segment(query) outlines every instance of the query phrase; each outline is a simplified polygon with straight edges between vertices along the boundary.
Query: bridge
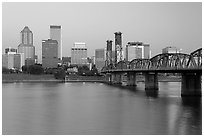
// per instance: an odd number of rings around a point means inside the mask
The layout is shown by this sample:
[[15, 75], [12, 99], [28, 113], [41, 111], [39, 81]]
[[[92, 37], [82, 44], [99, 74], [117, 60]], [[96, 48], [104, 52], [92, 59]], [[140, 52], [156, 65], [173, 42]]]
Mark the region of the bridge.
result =
[[171, 53], [159, 54], [155, 56], [150, 59], [134, 59], [131, 61], [121, 61], [116, 64], [110, 64], [102, 68], [101, 72], [105, 74], [106, 76], [106, 82], [113, 84], [121, 85], [122, 84], [122, 80], [124, 76], [127, 76], [127, 86], [136, 86], [136, 74], [138, 73], [142, 73], [145, 77], [145, 90], [157, 90], [159, 89], [158, 84], [158, 73], [180, 73], [182, 77], [181, 82], [182, 82], [181, 87], [181, 96], [201, 96], [201, 90], [202, 62], [202, 48], [196, 50], [189, 54], [179, 53]]

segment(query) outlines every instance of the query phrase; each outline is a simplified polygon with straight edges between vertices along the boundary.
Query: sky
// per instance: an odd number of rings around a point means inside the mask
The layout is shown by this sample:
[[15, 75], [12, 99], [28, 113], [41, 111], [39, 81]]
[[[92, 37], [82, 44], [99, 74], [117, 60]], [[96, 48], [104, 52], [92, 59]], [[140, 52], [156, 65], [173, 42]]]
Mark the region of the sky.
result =
[[[202, 2], [191, 3], [193, 2], [168, 3], [170, 2], [160, 3], [156, 2], [152, 3], [148, 2], [143, 3], [135, 2], [99, 2], [95, 3], [85, 2], [79, 2], [75, 3], [69, 2], [42, 2], [34, 3], [30, 2], [26, 3], [20, 2], [3, 2], [2, 7], [2, 54], [5, 48], [10, 47], [17, 48], [20, 43], [20, 31], [27, 25], [33, 33], [34, 37], [34, 45], [36, 49], [36, 54], [41, 62], [42, 39], [43, 40], [49, 39], [49, 25], [62, 25], [62, 56], [66, 57], [71, 56], [71, 47], [73, 47], [74, 42], [85, 42], [88, 49], [88, 56], [90, 57], [95, 54], [95, 49], [104, 48], [106, 47], [106, 41], [109, 39], [114, 41], [114, 37], [114, 33], [119, 31], [122, 32], [122, 45], [124, 50], [128, 41], [139, 41], [150, 44], [151, 54], [152, 57], [161, 53], [162, 48], [169, 46], [174, 46], [183, 50], [181, 51], [188, 54], [197, 49], [202, 47]], [[114, 47], [114, 42], [113, 43], [113, 49]]]

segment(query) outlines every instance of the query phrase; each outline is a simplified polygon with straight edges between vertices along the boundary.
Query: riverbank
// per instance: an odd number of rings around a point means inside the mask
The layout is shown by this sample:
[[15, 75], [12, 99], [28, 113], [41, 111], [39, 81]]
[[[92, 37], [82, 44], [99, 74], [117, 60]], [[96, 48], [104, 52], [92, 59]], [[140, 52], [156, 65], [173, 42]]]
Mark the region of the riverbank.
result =
[[[2, 83], [20, 82], [64, 82], [64, 80], [59, 80], [54, 78], [54, 75], [47, 74], [39, 75], [24, 74], [20, 73], [22, 74], [2, 74]], [[69, 77], [66, 78], [66, 82], [104, 82], [105, 77], [101, 76], [76, 76], [78, 75]], [[181, 81], [181, 77], [177, 76], [158, 76], [158, 81], [161, 82], [179, 82]], [[140, 75], [138, 75], [136, 81], [139, 82], [144, 82], [145, 80], [144, 76]]]
[[[67, 82], [105, 82], [105, 77], [103, 76], [79, 76], [75, 75], [77, 76], [67, 76], [66, 80], [64, 81]], [[179, 76], [158, 76], [158, 81], [161, 82], [179, 82], [181, 81], [181, 77]], [[145, 82], [145, 77], [143, 75], [140, 75], [136, 76], [136, 82]], [[125, 77], [123, 81], [126, 81], [127, 77], [126, 79]]]
[[18, 82], [62, 82], [62, 80], [55, 79], [54, 76], [54, 75], [47, 74], [45, 75], [36, 75], [26, 74], [20, 73], [22, 74], [2, 74], [2, 83]]

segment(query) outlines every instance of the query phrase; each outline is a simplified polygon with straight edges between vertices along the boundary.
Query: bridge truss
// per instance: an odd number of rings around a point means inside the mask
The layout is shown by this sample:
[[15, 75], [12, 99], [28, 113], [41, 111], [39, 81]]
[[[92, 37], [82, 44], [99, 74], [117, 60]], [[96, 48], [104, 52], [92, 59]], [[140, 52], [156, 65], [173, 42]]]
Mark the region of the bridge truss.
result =
[[139, 71], [152, 70], [193, 70], [202, 70], [202, 48], [198, 49], [189, 54], [179, 53], [171, 53], [159, 54], [155, 56], [150, 59], [134, 59], [131, 61], [121, 61], [119, 62], [115, 65], [111, 64], [107, 66], [105, 66], [102, 70], [102, 72], [115, 71], [126, 71], [135, 70]]

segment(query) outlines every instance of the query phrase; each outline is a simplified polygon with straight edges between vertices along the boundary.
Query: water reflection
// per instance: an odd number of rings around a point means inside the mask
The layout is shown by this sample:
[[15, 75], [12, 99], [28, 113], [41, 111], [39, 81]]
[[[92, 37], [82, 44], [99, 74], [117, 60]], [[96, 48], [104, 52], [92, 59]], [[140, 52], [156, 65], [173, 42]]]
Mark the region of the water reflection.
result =
[[148, 97], [152, 97], [157, 98], [158, 96], [159, 91], [157, 90], [145, 90], [146, 96]]
[[180, 83], [160, 83], [160, 91], [146, 91], [141, 89], [144, 88], [139, 86], [132, 88], [114, 86], [98, 83], [84, 83], [42, 83], [35, 84], [29, 83], [3, 84], [3, 91], [2, 118], [3, 134], [58, 134], [62, 135], [67, 134], [79, 134], [111, 135], [130, 134], [148, 134], [152, 135], [159, 134], [201, 134], [202, 128], [202, 111], [201, 98], [180, 98]]

